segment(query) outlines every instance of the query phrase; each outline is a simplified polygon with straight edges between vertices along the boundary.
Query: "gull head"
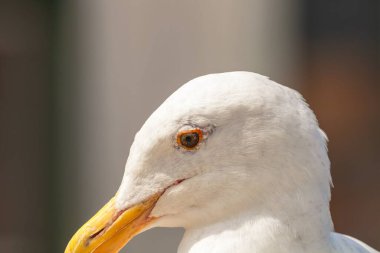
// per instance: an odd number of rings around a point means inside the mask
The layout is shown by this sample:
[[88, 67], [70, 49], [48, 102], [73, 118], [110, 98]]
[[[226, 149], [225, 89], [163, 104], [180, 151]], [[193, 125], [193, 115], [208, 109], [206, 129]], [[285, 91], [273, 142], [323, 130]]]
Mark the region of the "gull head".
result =
[[314, 114], [298, 92], [274, 82], [260, 75], [248, 72], [230, 72], [199, 77], [188, 82], [172, 94], [148, 119], [136, 135], [125, 168], [125, 173], [119, 189], [114, 198], [75, 234], [67, 247], [66, 252], [117, 252], [134, 236], [142, 231], [156, 226], [193, 228], [215, 223], [246, 212], [250, 212], [259, 215], [296, 212], [296, 209], [303, 209], [327, 207], [330, 197], [330, 163], [327, 155], [325, 134], [320, 129]]

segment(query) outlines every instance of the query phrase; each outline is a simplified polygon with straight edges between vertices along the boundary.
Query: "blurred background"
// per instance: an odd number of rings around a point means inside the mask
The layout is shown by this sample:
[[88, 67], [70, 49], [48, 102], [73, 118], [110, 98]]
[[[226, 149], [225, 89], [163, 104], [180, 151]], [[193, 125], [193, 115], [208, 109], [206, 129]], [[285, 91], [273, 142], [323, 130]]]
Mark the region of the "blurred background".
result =
[[[380, 0], [324, 0], [306, 1], [296, 0], [174, 1], [118, 0], [114, 1], [98, 0], [0, 0], [0, 251], [9, 253], [40, 252], [62, 252], [71, 235], [115, 193], [120, 183], [129, 149], [134, 136], [145, 120], [162, 101], [184, 83], [197, 76], [209, 73], [242, 70], [258, 72], [300, 91], [311, 105], [330, 139], [329, 146], [334, 186], [331, 207], [336, 230], [357, 237], [380, 250]], [[154, 229], [135, 238], [127, 247], [128, 252], [175, 252], [183, 232], [183, 229]]]

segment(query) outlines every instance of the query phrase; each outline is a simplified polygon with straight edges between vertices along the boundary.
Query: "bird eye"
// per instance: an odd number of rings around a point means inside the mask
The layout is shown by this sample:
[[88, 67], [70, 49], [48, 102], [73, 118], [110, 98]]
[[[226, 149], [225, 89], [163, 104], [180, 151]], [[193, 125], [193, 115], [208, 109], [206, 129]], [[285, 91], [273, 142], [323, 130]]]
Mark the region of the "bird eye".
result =
[[180, 131], [177, 135], [177, 144], [182, 147], [186, 149], [191, 150], [197, 147], [197, 146], [202, 139], [203, 137], [202, 131], [199, 129], [192, 129], [188, 130]]

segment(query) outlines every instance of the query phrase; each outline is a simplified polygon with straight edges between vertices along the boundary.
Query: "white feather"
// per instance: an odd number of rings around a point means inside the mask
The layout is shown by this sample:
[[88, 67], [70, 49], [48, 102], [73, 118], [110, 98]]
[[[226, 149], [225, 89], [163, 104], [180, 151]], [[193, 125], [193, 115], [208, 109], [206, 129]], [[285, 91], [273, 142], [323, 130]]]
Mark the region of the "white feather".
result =
[[[326, 144], [327, 137], [319, 127], [315, 116], [299, 93], [257, 74], [246, 72], [233, 72], [203, 76], [195, 79], [186, 84], [169, 97], [149, 118], [135, 137], [126, 166], [125, 174], [117, 196], [117, 207], [122, 209], [141, 201], [173, 184], [178, 179], [188, 179], [180, 184], [166, 190], [152, 212], [151, 216], [162, 217], [152, 226], [185, 227], [186, 232], [179, 249], [179, 253], [255, 253], [276, 253], [283, 252], [300, 253], [343, 252], [347, 253], [376, 252], [363, 243], [345, 236], [334, 233], [329, 209], [331, 176]], [[176, 135], [179, 130], [193, 127], [201, 128], [207, 136], [195, 151], [180, 149], [176, 143]]]

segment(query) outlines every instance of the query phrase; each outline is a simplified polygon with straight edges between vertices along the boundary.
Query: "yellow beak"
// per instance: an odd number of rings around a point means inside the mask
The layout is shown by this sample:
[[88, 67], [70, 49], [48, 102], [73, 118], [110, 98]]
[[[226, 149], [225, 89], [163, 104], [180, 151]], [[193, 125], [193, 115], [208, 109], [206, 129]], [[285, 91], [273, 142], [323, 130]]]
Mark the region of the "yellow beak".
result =
[[115, 198], [113, 198], [92, 218], [77, 231], [68, 244], [64, 253], [101, 253], [105, 252], [110, 253], [117, 253], [136, 235], [149, 225], [155, 218], [149, 216], [151, 212], [162, 193], [158, 193], [141, 203], [135, 205], [124, 211], [117, 210], [115, 207]]

